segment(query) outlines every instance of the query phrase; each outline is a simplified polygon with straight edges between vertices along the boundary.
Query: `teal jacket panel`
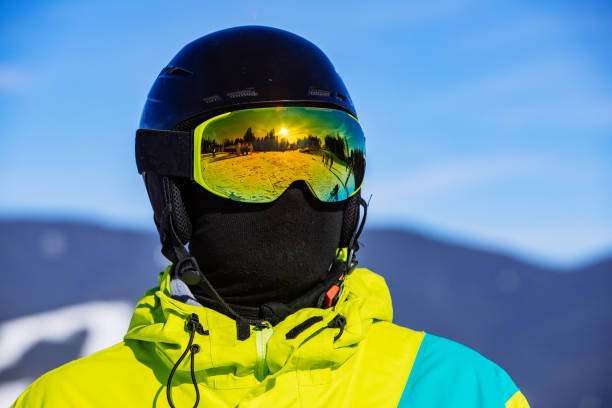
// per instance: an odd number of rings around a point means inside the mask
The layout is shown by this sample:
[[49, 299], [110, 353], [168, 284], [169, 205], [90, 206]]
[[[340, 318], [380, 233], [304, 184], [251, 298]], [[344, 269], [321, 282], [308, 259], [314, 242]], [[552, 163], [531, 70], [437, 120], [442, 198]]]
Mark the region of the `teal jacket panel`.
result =
[[399, 404], [397, 408], [420, 407], [443, 407], [504, 408], [508, 402], [511, 407], [513, 401], [509, 402], [519, 390], [507, 373], [497, 365], [473, 350], [456, 342], [429, 334], [425, 334]]

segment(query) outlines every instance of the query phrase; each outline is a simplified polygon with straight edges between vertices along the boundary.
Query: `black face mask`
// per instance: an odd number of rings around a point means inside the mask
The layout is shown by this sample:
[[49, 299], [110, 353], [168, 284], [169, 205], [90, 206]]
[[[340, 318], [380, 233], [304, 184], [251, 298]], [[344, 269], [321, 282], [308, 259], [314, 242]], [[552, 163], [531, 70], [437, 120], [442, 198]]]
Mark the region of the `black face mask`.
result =
[[[343, 221], [344, 203], [325, 203], [316, 199], [303, 182], [296, 182], [280, 197], [272, 203], [262, 204], [239, 203], [219, 197], [196, 185], [189, 190], [190, 197], [185, 201], [191, 204], [188, 209], [193, 225], [193, 232], [189, 247], [191, 253], [196, 259], [202, 271], [221, 296], [230, 304], [257, 307], [269, 302], [289, 303], [326, 279], [331, 265], [336, 257], [336, 249], [339, 244]], [[206, 291], [196, 286], [191, 288], [197, 299], [205, 297]]]

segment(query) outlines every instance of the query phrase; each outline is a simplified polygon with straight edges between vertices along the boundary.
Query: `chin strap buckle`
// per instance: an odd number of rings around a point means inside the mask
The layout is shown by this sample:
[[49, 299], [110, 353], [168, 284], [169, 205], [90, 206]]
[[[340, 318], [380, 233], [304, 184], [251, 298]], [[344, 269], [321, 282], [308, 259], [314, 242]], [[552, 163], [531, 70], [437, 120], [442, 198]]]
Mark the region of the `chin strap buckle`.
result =
[[343, 290], [342, 283], [344, 279], [345, 275], [343, 274], [338, 278], [338, 283], [333, 285], [329, 288], [325, 294], [323, 304], [324, 308], [328, 308], [332, 307], [336, 305], [341, 295]]

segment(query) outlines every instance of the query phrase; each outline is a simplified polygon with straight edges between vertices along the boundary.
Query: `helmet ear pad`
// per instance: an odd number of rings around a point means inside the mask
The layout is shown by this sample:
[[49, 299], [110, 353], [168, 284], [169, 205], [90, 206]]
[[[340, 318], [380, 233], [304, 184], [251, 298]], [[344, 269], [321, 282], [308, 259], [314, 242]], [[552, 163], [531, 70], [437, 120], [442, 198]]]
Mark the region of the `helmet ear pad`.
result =
[[349, 246], [352, 237], [358, 226], [360, 212], [359, 214], [360, 204], [359, 206], [360, 190], [357, 193], [347, 199], [345, 204], [343, 224], [339, 244], [339, 248], [344, 248]]
[[174, 230], [181, 244], [185, 245], [191, 238], [193, 227], [184, 202], [181, 192], [181, 184], [185, 184], [180, 179], [166, 176], [161, 176], [155, 173], [149, 172], [144, 174], [144, 179], [147, 191], [154, 213], [154, 220], [163, 245], [167, 234], [171, 232], [167, 230], [167, 222], [166, 218], [170, 217]]

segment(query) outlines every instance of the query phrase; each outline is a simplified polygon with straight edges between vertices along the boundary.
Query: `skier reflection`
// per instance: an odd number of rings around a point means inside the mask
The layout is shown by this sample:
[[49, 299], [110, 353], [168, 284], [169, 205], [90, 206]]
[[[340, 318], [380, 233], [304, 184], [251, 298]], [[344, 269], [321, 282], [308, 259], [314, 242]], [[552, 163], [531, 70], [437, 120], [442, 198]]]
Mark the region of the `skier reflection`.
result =
[[338, 201], [338, 197], [339, 187], [337, 183], [330, 193], [329, 196], [331, 198], [335, 201]]

